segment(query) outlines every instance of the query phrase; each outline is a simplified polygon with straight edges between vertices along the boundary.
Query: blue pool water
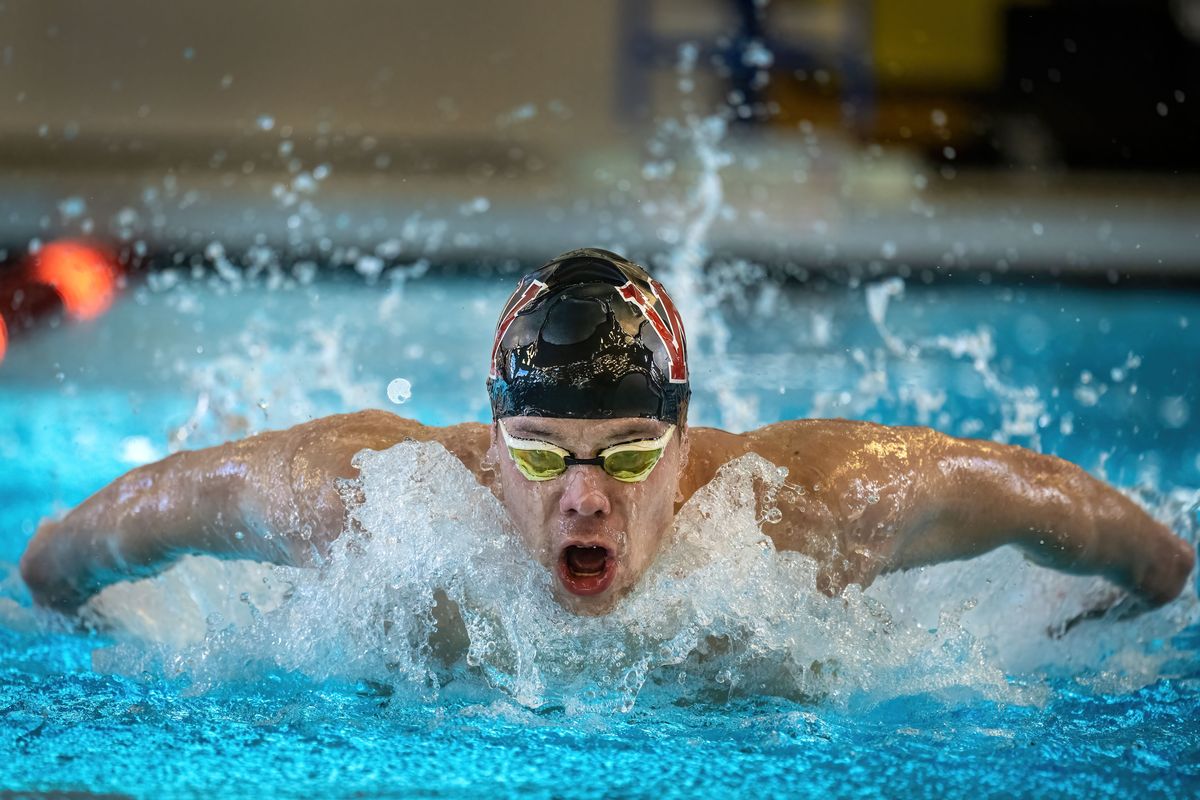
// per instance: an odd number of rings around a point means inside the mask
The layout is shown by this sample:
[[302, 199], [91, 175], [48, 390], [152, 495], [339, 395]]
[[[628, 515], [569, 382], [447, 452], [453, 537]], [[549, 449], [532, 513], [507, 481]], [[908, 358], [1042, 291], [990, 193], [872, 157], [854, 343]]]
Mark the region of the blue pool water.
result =
[[[121, 587], [99, 600], [100, 631], [77, 632], [64, 620], [33, 610], [13, 567], [39, 519], [75, 504], [122, 471], [181, 447], [196, 447], [334, 412], [375, 405], [434, 424], [486, 417], [483, 355], [511, 279], [444, 276], [385, 287], [329, 279], [276, 290], [207, 278], [137, 286], [101, 321], [45, 331], [15, 344], [0, 372], [0, 747], [0, 789], [84, 791], [135, 795], [667, 797], [678, 796], [1193, 796], [1200, 791], [1200, 629], [1194, 580], [1179, 602], [1134, 621], [1087, 621], [1058, 639], [1046, 634], [1104, 590], [1097, 580], [1052, 575], [1003, 550], [975, 562], [887, 578], [835, 608], [800, 586], [793, 608], [775, 608], [767, 590], [805, 565], [770, 562], [758, 597], [752, 581], [682, 604], [679, 613], [736, 653], [672, 661], [656, 651], [680, 640], [680, 630], [641, 632], [627, 640], [601, 626], [574, 628], [540, 608], [515, 611], [497, 648], [520, 652], [534, 640], [570, 661], [572, 637], [608, 648], [570, 677], [531, 655], [543, 683], [489, 655], [476, 664], [418, 665], [421, 679], [375, 662], [373, 649], [393, 652], [382, 618], [363, 624], [350, 600], [373, 603], [393, 588], [386, 551], [354, 566], [362, 586], [341, 581], [238, 565], [190, 563], [155, 581]], [[1200, 521], [1199, 296], [1175, 291], [883, 283], [817, 289], [775, 282], [741, 270], [712, 278], [740, 288], [721, 304], [681, 301], [694, 340], [693, 422], [741, 429], [788, 417], [839, 416], [936, 427], [952, 434], [1003, 439], [1067, 457], [1123, 487], [1194, 543]], [[642, 656], [650, 650], [650, 671], [617, 690], [603, 683]], [[410, 507], [437, 527], [437, 504], [467, 490], [452, 485]], [[412, 398], [400, 407], [388, 402], [385, 386], [397, 376], [412, 382]], [[567, 634], [538, 639], [542, 619], [558, 620]], [[296, 589], [291, 600], [265, 597], [281, 582]], [[823, 674], [795, 658], [798, 650], [825, 664]], [[728, 529], [751, 537], [730, 506]], [[642, 599], [650, 605], [678, 600], [664, 593]]]

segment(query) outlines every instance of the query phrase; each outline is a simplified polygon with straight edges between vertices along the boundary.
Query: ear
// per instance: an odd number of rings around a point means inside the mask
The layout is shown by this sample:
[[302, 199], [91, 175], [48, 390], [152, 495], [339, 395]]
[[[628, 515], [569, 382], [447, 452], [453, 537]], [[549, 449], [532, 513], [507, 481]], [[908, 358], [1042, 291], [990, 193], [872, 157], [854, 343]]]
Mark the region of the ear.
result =
[[677, 429], [676, 439], [679, 450], [679, 464], [675, 490], [674, 504], [676, 513], [681, 505], [691, 493], [685, 491], [685, 486], [690, 486], [687, 469], [690, 453], [690, 439], [686, 423]]
[[499, 445], [500, 438], [497, 423], [494, 419], [489, 428], [489, 440], [487, 449], [481, 460], [481, 470], [491, 474], [491, 478], [486, 483], [495, 495], [503, 502], [503, 472], [500, 459], [501, 451]]

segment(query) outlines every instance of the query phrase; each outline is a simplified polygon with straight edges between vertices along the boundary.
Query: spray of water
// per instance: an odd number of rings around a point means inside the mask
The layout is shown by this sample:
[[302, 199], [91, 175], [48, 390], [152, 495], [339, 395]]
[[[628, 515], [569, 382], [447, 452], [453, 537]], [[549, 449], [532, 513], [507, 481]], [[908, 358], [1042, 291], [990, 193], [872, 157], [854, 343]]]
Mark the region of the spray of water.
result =
[[[525, 553], [500, 503], [440, 444], [404, 442], [386, 451], [359, 454], [360, 480], [347, 490], [355, 500], [351, 524], [322, 570], [302, 570], [192, 559], [156, 581], [111, 586], [90, 607], [94, 617], [126, 642], [96, 654], [96, 667], [136, 675], [149, 671], [185, 678], [197, 689], [291, 672], [316, 680], [366, 681], [405, 695], [502, 693], [526, 707], [561, 706], [569, 710], [628, 710], [636, 703], [717, 701], [748, 694], [772, 694], [844, 705], [869, 704], [908, 693], [969, 693], [1007, 702], [1038, 702], [1038, 678], [1057, 670], [1087, 674], [1104, 686], [1137, 685], [1156, 678], [1175, 654], [1168, 643], [1148, 654], [1143, 637], [1166, 638], [1199, 617], [1194, 596], [1144, 618], [1136, 627], [1084, 625], [1055, 640], [1054, 626], [1093, 603], [1101, 584], [1026, 566], [1010, 552], [976, 562], [885, 578], [864, 592], [855, 587], [833, 599], [815, 590], [816, 565], [806, 557], [776, 550], [763, 529], [773, 517], [754, 498], [782, 487], [784, 472], [754, 455], [733, 462], [683, 507], [663, 555], [608, 616], [580, 617], [558, 605], [551, 593], [551, 575]], [[1034, 671], [1031, 684], [1009, 682], [1006, 674]], [[1013, 609], [1019, 609], [1023, 625], [1012, 626]]]
[[[721, 171], [733, 163], [733, 155], [722, 146], [727, 133], [727, 117], [719, 114], [702, 115], [694, 112], [664, 122], [649, 143], [650, 158], [641, 170], [646, 183], [663, 182], [670, 187], [667, 196], [643, 205], [644, 212], [654, 220], [659, 239], [669, 246], [665, 254], [658, 260], [661, 274], [688, 325], [689, 354], [696, 367], [709, 373], [712, 388], [716, 393], [721, 423], [731, 430], [751, 428], [758, 412], [755, 403], [744, 393], [740, 393], [725, 360], [731, 334], [721, 309], [729, 294], [745, 287], [746, 283], [730, 281], [728, 271], [710, 270], [708, 240], [714, 222], [733, 211], [726, 203]], [[696, 60], [695, 47], [682, 47], [677, 66], [680, 93], [686, 97], [691, 90]]]
[[[1063, 674], [1105, 689], [1131, 688], [1172, 673], [1176, 656], [1171, 637], [1200, 618], [1194, 593], [1135, 622], [1064, 624], [1106, 598], [1103, 581], [1063, 576], [1029, 565], [1009, 549], [979, 560], [883, 577], [865, 591], [854, 586], [835, 599], [815, 591], [816, 564], [797, 554], [777, 552], [765, 531], [775, 518], [753, 498], [786, 480], [777, 468], [751, 455], [732, 463], [691, 499], [678, 516], [670, 543], [647, 575], [609, 616], [579, 618], [558, 605], [550, 594], [551, 576], [522, 550], [501, 505], [440, 445], [405, 442], [385, 452], [360, 453], [352, 521], [321, 570], [303, 570], [191, 557], [156, 580], [111, 586], [87, 612], [119, 642], [95, 653], [96, 668], [134, 675], [161, 673], [188, 681], [195, 690], [291, 672], [315, 680], [360, 681], [401, 694], [500, 693], [523, 705], [629, 710], [635, 702], [701, 702], [763, 692], [844, 705], [872, 703], [911, 693], [969, 693], [1007, 702], [1038, 702], [1044, 677]], [[746, 262], [709, 265], [708, 235], [715, 222], [730, 214], [721, 175], [733, 158], [723, 147], [726, 119], [692, 113], [661, 128], [642, 174], [648, 183], [683, 176], [683, 195], [646, 205], [668, 250], [657, 262], [690, 327], [694, 366], [715, 387], [721, 424], [736, 431], [762, 423], [754, 394], [740, 390], [728, 358], [732, 333], [722, 309], [746, 301], [746, 287], [763, 281], [764, 270]], [[190, 447], [381, 401], [384, 382], [360, 378], [343, 356], [356, 334], [335, 324], [302, 323], [289, 347], [273, 345], [271, 323], [259, 317], [238, 338], [237, 345], [189, 376], [199, 396], [193, 418], [175, 434], [173, 445]], [[910, 340], [887, 325], [888, 304], [902, 297], [904, 284], [897, 279], [866, 287], [865, 303], [884, 348], [853, 357], [864, 374], [855, 394], [870, 404], [888, 390], [887, 366], [942, 354], [969, 361], [1003, 409], [999, 438], [1035, 436], [1045, 403], [1029, 388], [1012, 386], [994, 367], [994, 346], [986, 330]], [[257, 275], [270, 287], [311, 281], [309, 269], [282, 270], [270, 252], [251, 251], [238, 269], [215, 244], [208, 251], [220, 290], [236, 291]], [[384, 278], [383, 266], [415, 240], [440, 240], [446, 224], [412, 219], [401, 240], [372, 251], [335, 254], [371, 283]], [[297, 208], [296, 234], [319, 234], [322, 221], [310, 197], [320, 173], [302, 173], [278, 190], [281, 204]], [[1142, 500], [1195, 542], [1198, 496], [1183, 490]], [[927, 414], [943, 406], [945, 394], [907, 397]], [[681, 54], [681, 90], [690, 91], [694, 48]], [[403, 304], [402, 290], [379, 301], [380, 322]], [[429, 266], [420, 260], [391, 281], [399, 289]], [[828, 342], [830, 320], [816, 316], [813, 336]], [[190, 292], [165, 285], [184, 307]]]
[[[993, 364], [995, 349], [989, 329], [982, 326], [975, 331], [923, 338], [913, 342], [906, 342], [889, 328], [886, 317], [890, 301], [904, 296], [904, 281], [894, 277], [866, 286], [865, 299], [870, 318], [891, 356], [913, 362], [931, 352], [941, 352], [957, 359], [968, 359], [989, 393], [999, 401], [1002, 414], [1001, 424], [994, 434], [997, 440], [1002, 441], [1018, 438], [1036, 448], [1040, 446], [1039, 424], [1046, 412], [1046, 406], [1034, 386], [1014, 386], [997, 373]], [[930, 403], [928, 394], [916, 402], [926, 401], [927, 411], [940, 406], [945, 400], [944, 394]]]

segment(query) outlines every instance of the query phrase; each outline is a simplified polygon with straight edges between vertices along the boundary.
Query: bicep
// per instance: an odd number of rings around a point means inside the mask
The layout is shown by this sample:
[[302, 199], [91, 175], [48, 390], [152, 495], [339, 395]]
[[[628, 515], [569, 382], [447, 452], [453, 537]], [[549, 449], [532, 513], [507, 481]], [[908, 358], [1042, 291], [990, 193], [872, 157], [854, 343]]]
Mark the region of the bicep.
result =
[[1074, 573], [1101, 574], [1159, 604], [1177, 595], [1194, 563], [1192, 550], [1123, 495], [1069, 462], [1020, 447], [982, 440], [958, 439], [927, 428], [903, 428], [837, 420], [807, 420], [770, 426], [747, 435], [748, 449], [789, 470], [788, 485], [777, 496], [783, 520], [768, 531], [779, 548], [801, 551], [818, 560], [829, 591], [852, 582], [867, 586], [879, 573], [974, 557], [1007, 544], [1016, 545], [1037, 563]]
[[1035, 562], [1065, 570], [1082, 561], [1097, 546], [1097, 521], [1106, 502], [1121, 495], [1069, 462], [1020, 447], [983, 440], [962, 439], [941, 435], [938, 447], [930, 452], [925, 467], [927, 488], [922, 498], [928, 509], [924, 515], [912, 515], [909, 531], [894, 568], [900, 569], [977, 556], [1007, 544], [1018, 546]]

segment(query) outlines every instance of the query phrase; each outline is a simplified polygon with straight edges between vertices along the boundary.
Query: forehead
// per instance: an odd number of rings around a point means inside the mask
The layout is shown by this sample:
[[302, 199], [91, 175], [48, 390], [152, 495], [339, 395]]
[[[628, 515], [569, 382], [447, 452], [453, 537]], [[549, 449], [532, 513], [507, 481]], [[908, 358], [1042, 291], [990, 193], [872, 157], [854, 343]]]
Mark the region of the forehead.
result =
[[504, 417], [504, 425], [510, 434], [530, 438], [544, 439], [559, 444], [583, 447], [644, 438], [656, 438], [664, 433], [668, 427], [667, 423], [654, 419], [631, 417], [597, 420], [557, 418], [526, 416]]

